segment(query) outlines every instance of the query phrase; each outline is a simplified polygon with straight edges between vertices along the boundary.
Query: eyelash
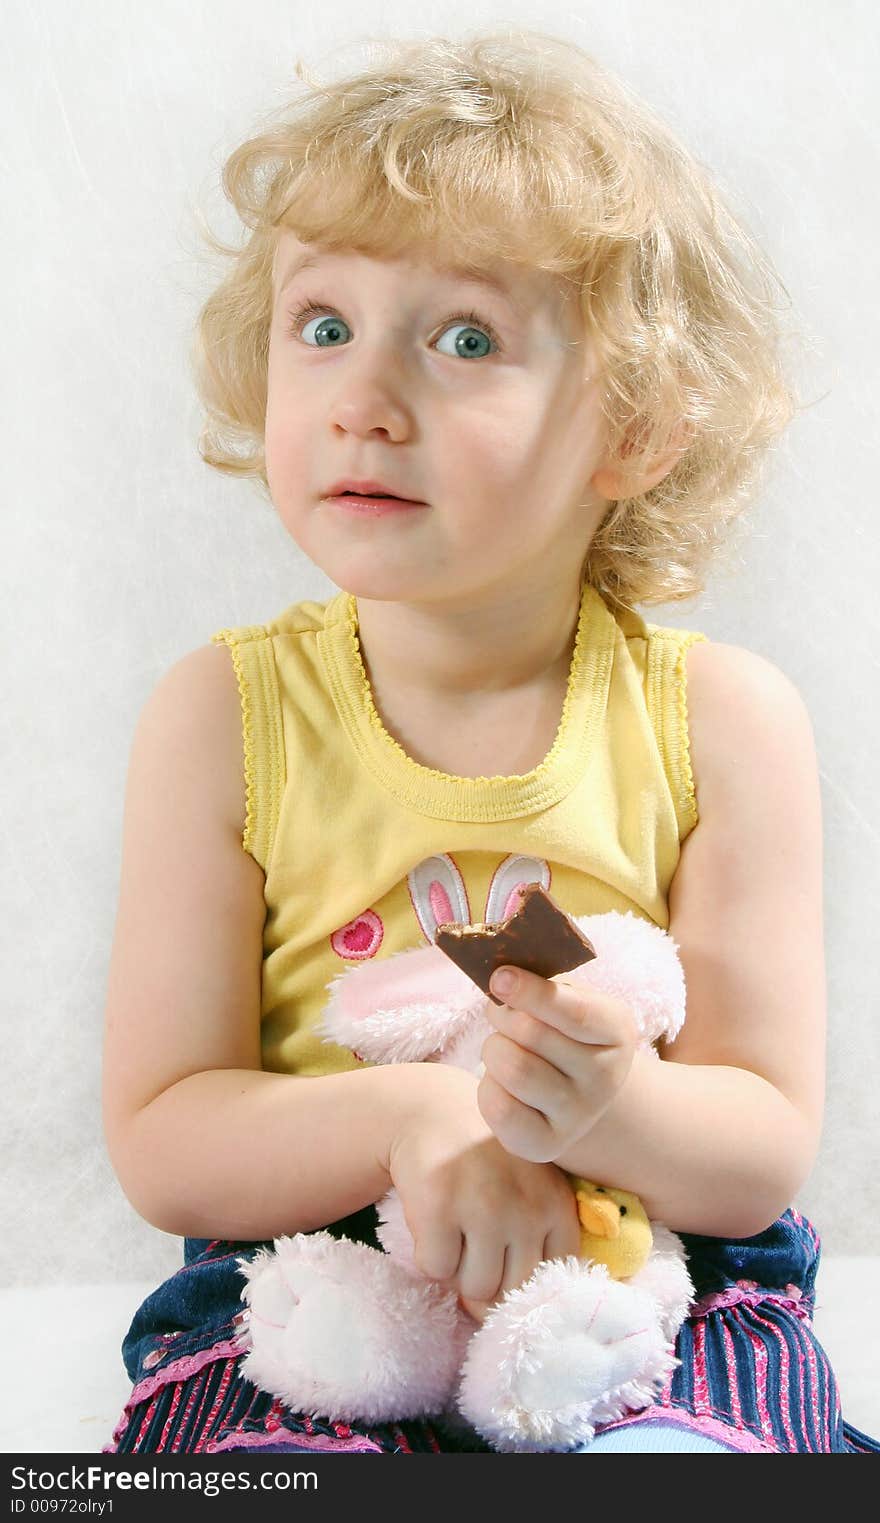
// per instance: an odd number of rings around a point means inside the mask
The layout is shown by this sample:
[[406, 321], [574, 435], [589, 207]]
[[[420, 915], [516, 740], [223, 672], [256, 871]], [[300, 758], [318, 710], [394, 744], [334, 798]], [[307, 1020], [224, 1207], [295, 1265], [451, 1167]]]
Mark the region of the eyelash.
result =
[[[478, 313], [472, 311], [453, 315], [446, 320], [440, 332], [455, 324], [464, 324], [475, 327], [484, 332], [491, 341], [498, 352], [502, 352], [503, 346], [495, 328]], [[335, 309], [330, 305], [310, 303], [292, 313], [289, 331], [299, 335], [306, 322], [317, 316], [334, 315]], [[485, 360], [490, 356], [477, 356]]]

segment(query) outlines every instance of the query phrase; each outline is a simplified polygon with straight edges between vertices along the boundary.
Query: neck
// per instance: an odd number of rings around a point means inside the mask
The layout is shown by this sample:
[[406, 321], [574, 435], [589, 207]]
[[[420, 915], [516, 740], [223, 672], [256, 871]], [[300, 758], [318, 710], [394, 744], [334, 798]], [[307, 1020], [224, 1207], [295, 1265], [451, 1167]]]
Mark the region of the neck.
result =
[[461, 703], [488, 695], [500, 695], [530, 686], [568, 670], [574, 646], [581, 598], [576, 573], [569, 588], [532, 586], [519, 594], [506, 593], [454, 606], [356, 599], [361, 652], [371, 685], [399, 693], [409, 692], [437, 703]]

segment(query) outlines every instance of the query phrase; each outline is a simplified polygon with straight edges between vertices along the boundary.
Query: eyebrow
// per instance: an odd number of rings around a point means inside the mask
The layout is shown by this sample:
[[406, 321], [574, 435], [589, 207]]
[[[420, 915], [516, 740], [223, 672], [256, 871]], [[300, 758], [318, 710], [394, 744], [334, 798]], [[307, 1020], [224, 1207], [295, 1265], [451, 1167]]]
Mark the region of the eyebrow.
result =
[[[525, 315], [527, 311], [525, 304], [516, 297], [508, 285], [490, 270], [478, 265], [459, 264], [454, 266], [433, 266], [434, 271], [441, 277], [482, 286], [500, 295], [518, 313]], [[298, 274], [317, 265], [325, 256], [315, 252], [295, 255], [282, 274], [277, 295], [277, 300]]]

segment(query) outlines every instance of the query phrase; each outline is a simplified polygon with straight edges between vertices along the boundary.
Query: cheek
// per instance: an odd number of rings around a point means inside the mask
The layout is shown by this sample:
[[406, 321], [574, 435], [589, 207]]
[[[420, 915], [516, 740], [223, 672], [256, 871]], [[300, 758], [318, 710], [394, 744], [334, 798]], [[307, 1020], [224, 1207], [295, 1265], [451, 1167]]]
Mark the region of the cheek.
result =
[[291, 489], [305, 483], [309, 457], [304, 447], [305, 419], [292, 398], [285, 396], [281, 388], [273, 385], [270, 379], [264, 423], [264, 447], [267, 475], [272, 494], [290, 495]]
[[295, 431], [299, 410], [296, 405], [297, 388], [283, 340], [277, 340], [272, 334], [269, 345], [266, 381], [266, 432], [272, 434], [275, 448], [283, 448], [284, 439]]
[[[495, 407], [481, 399], [479, 403], [445, 418], [436, 428], [432, 452], [437, 462], [436, 480], [444, 483], [448, 505], [459, 505], [461, 520], [468, 526], [470, 537], [492, 536], [505, 524], [509, 525], [512, 506], [521, 502], [524, 484], [531, 478], [533, 422], [527, 412], [513, 407], [509, 399], [500, 399]], [[454, 440], [454, 448], [448, 448], [448, 440]]]

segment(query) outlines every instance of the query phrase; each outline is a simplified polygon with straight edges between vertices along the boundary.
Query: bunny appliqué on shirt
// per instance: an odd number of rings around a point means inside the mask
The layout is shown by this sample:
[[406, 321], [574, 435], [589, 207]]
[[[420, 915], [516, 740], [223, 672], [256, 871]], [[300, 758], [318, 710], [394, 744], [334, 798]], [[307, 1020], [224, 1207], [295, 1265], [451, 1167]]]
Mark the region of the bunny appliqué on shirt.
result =
[[[639, 1201], [608, 1186], [601, 1205], [608, 1232], [636, 1231], [639, 1211], [648, 1237], [636, 1272], [618, 1278], [596, 1254], [544, 1261], [524, 1285], [506, 1293], [479, 1325], [461, 1308], [456, 1294], [418, 1271], [400, 1198], [393, 1188], [377, 1205], [377, 1236], [383, 1251], [320, 1231], [276, 1238], [273, 1247], [237, 1261], [246, 1281], [241, 1298], [248, 1303], [242, 1374], [298, 1411], [332, 1420], [390, 1421], [431, 1414], [469, 1423], [497, 1450], [542, 1452], [589, 1444], [597, 1426], [648, 1406], [677, 1361], [673, 1343], [694, 1296], [682, 1242], [662, 1223], [648, 1222]], [[369, 953], [369, 926], [361, 938], [361, 960], [331, 981], [319, 1031], [370, 1063], [441, 1061], [482, 1074], [481, 1049], [490, 1031], [487, 996], [432, 943], [438, 924], [473, 923], [463, 878], [451, 856], [426, 858], [407, 878], [414, 911], [428, 944], [379, 959]], [[684, 976], [674, 943], [663, 929], [632, 914], [613, 913], [574, 918], [598, 955], [565, 977], [629, 1002], [645, 1049], [663, 1035], [673, 1039], [684, 1021]], [[550, 867], [543, 860], [517, 855], [502, 860], [491, 881], [482, 923], [504, 920], [518, 906], [520, 888], [535, 881], [550, 889]], [[625, 1225], [613, 1202], [625, 1198], [633, 1204]]]

